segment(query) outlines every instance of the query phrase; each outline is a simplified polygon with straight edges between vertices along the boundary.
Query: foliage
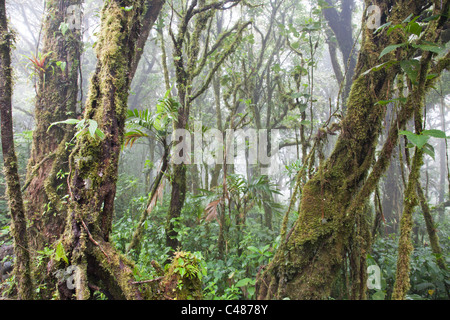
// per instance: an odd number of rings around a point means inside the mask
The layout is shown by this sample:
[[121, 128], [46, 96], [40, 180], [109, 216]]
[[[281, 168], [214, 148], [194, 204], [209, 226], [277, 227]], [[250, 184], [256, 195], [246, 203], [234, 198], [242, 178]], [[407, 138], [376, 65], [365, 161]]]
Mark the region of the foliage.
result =
[[98, 122], [92, 119], [81, 119], [83, 120], [75, 119], [67, 119], [67, 120], [55, 122], [50, 125], [47, 130], [48, 131], [55, 125], [64, 124], [75, 125], [76, 132], [72, 140], [77, 138], [78, 136], [89, 133], [90, 136], [95, 139], [95, 138], [104, 139], [105, 135], [102, 130], [98, 128]]
[[426, 142], [432, 137], [437, 138], [447, 139], [445, 132], [440, 130], [432, 129], [430, 130], [424, 130], [418, 134], [405, 130], [399, 132], [400, 135], [405, 135], [411, 143], [406, 147], [416, 147], [423, 150], [426, 154], [430, 155], [434, 160], [435, 156], [435, 152], [433, 146]]
[[[427, 235], [423, 235], [421, 241], [416, 238], [415, 245], [415, 249], [411, 258], [411, 272], [410, 276], [411, 282], [411, 288], [407, 296], [408, 299], [415, 300], [435, 300], [448, 299], [444, 283], [450, 284], [449, 280], [450, 272], [441, 270], [436, 262], [436, 258], [432, 252], [427, 240]], [[382, 296], [386, 299], [390, 299], [395, 279], [398, 242], [398, 237], [394, 235], [384, 237], [379, 237], [372, 247], [372, 252], [368, 259], [368, 265], [375, 264], [380, 267], [382, 276], [381, 283], [381, 290], [369, 290], [371, 299], [377, 299]], [[439, 226], [439, 237], [443, 252], [449, 252], [450, 248], [450, 236], [448, 222], [447, 224]], [[446, 256], [446, 264], [450, 264], [450, 258]], [[422, 230], [417, 235], [426, 231]]]
[[170, 130], [172, 123], [177, 121], [177, 119], [179, 104], [175, 99], [170, 96], [170, 90], [168, 90], [163, 98], [159, 100], [156, 106], [156, 112], [152, 113], [147, 109], [140, 111], [136, 109], [127, 111], [127, 131], [124, 138], [124, 146], [130, 145], [130, 148], [134, 143], [134, 142], [140, 138], [150, 136], [145, 131], [151, 133], [153, 137], [157, 139], [160, 143], [164, 144]]

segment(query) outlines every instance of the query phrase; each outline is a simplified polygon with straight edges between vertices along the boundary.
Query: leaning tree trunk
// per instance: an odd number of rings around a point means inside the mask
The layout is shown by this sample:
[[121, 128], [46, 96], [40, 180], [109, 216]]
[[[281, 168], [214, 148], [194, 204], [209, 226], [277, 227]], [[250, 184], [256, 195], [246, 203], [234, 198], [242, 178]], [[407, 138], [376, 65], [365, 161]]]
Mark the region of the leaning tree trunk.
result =
[[11, 57], [11, 47], [13, 40], [13, 35], [8, 28], [5, 4], [5, 0], [0, 0], [0, 94], [1, 138], [4, 166], [8, 197], [12, 221], [11, 228], [14, 241], [15, 265], [15, 275], [17, 283], [18, 295], [18, 299], [31, 299], [33, 295], [33, 290], [30, 266], [30, 257], [28, 247], [28, 238], [26, 230], [26, 221], [18, 171], [18, 163], [14, 147], [13, 121], [12, 118], [12, 80]]
[[29, 230], [32, 240], [31, 244], [34, 249], [41, 250], [58, 239], [64, 229], [67, 205], [63, 198], [67, 193], [67, 183], [64, 176], [68, 171], [68, 160], [70, 149], [67, 145], [74, 135], [73, 126], [62, 127], [54, 126], [48, 129], [52, 123], [70, 118], [76, 118], [76, 110], [78, 94], [78, 78], [80, 66], [80, 56], [82, 47], [80, 27], [73, 23], [67, 30], [61, 27], [65, 22], [68, 26], [68, 20], [74, 18], [73, 14], [82, 14], [76, 9], [73, 13], [68, 7], [81, 9], [82, 0], [52, 0], [47, 2], [47, 14], [43, 27], [43, 37], [44, 43], [42, 55], [48, 55], [42, 69], [35, 67], [38, 78], [35, 111], [36, 126], [33, 133], [32, 150], [28, 165], [26, 186], [27, 218], [32, 222]]
[[[62, 240], [68, 260], [77, 272], [75, 292], [63, 284], [59, 286], [61, 298], [70, 299], [74, 292], [76, 299], [86, 299], [90, 297], [90, 289], [100, 285], [114, 299], [142, 299], [140, 291], [133, 284], [133, 265], [110, 244], [109, 239], [112, 226], [119, 156], [123, 140], [127, 107], [127, 102], [131, 80], [130, 74], [137, 41], [141, 31], [145, 0], [112, 0], [106, 2], [102, 10], [101, 23], [101, 30], [96, 50], [98, 59], [96, 70], [91, 80], [89, 94], [83, 119], [96, 121], [104, 136], [103, 140], [96, 135], [94, 137], [87, 133], [79, 137], [69, 159], [70, 173], [70, 182], [69, 186], [70, 204], [64, 236]], [[154, 17], [158, 15], [161, 6], [156, 6]]]
[[[290, 233], [280, 246], [273, 259], [258, 275], [256, 296], [260, 299], [274, 299], [288, 297], [292, 299], [326, 299], [330, 296], [333, 284], [338, 275], [345, 257], [349, 255], [356, 268], [352, 271], [359, 274], [359, 279], [353, 277], [352, 287], [360, 287], [361, 292], [353, 298], [364, 298], [365, 278], [364, 262], [370, 239], [365, 239], [367, 225], [364, 221], [363, 210], [365, 201], [374, 190], [381, 175], [386, 169], [398, 136], [398, 128], [392, 128], [388, 138], [389, 143], [385, 145], [371, 173], [367, 175], [374, 159], [376, 143], [380, 134], [382, 120], [385, 114], [385, 108], [375, 103], [390, 98], [390, 91], [399, 68], [383, 69], [364, 74], [368, 70], [385, 61], [387, 57], [393, 58], [393, 53], [379, 61], [381, 51], [389, 45], [402, 43], [400, 35], [394, 32], [387, 36], [385, 31], [376, 34], [371, 30], [364, 27], [367, 20], [363, 17], [363, 38], [356, 71], [356, 76], [349, 96], [347, 114], [341, 124], [341, 132], [334, 150], [315, 175], [303, 188], [299, 217]], [[381, 22], [392, 21], [393, 26], [401, 23], [411, 14], [418, 16], [425, 7], [432, 4], [428, 1], [373, 1], [381, 8]], [[398, 119], [400, 128], [410, 118], [416, 105], [415, 100], [420, 100], [424, 91], [411, 93]], [[442, 17], [435, 23], [431, 23], [427, 35], [428, 39], [435, 41], [434, 35], [439, 33], [437, 26], [441, 27], [446, 18]], [[422, 63], [422, 69], [428, 70], [430, 55], [424, 54], [426, 58]], [[396, 59], [401, 60], [407, 58], [407, 51], [399, 50]], [[448, 1], [444, 1], [444, 13], [448, 5]], [[366, 6], [372, 4], [366, 1]]]

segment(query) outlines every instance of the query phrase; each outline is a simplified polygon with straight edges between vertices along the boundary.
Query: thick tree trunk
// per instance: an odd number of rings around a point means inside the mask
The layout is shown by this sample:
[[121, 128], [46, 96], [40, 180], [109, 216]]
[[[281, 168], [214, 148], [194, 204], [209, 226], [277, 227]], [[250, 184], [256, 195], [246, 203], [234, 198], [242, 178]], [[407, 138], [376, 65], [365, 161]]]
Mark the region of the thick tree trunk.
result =
[[[371, 240], [364, 237], [368, 234], [363, 213], [364, 203], [376, 186], [381, 175], [387, 168], [394, 144], [386, 146], [368, 178], [367, 174], [372, 165], [375, 154], [375, 148], [381, 129], [381, 123], [386, 109], [375, 103], [390, 96], [390, 89], [398, 72], [397, 68], [384, 69], [364, 75], [365, 71], [381, 63], [379, 57], [382, 50], [391, 44], [399, 43], [403, 40], [393, 32], [389, 37], [384, 33], [374, 35], [373, 31], [364, 27], [367, 18], [363, 18], [363, 38], [354, 82], [349, 96], [347, 114], [341, 124], [341, 132], [334, 150], [329, 158], [319, 169], [317, 173], [303, 188], [299, 217], [293, 228], [276, 253], [271, 263], [258, 276], [256, 296], [260, 299], [266, 299], [290, 297], [292, 299], [325, 299], [329, 297], [335, 280], [340, 270], [347, 253], [355, 260], [362, 261]], [[393, 25], [402, 23], [410, 14], [419, 15], [428, 1], [374, 1], [381, 9], [383, 23], [389, 17]], [[424, 91], [411, 94], [401, 115], [403, 121], [410, 118], [416, 106], [415, 100], [420, 101]], [[357, 281], [361, 284], [365, 283], [365, 270], [359, 264]], [[422, 72], [426, 74], [429, 64], [429, 58], [422, 61]], [[396, 141], [398, 134], [394, 127], [391, 138]], [[358, 294], [358, 298], [364, 298], [364, 291]], [[435, 34], [437, 30], [432, 30], [430, 34]], [[449, 6], [446, 2], [443, 10]], [[406, 58], [397, 55], [397, 59]], [[353, 282], [352, 287], [359, 284]], [[366, 288], [362, 284], [361, 291]]]
[[[417, 193], [418, 189], [423, 201], [424, 197], [420, 184], [420, 169], [423, 164], [423, 150], [416, 147], [412, 163], [407, 185], [404, 196], [404, 204], [400, 227], [400, 236], [398, 246], [398, 253], [396, 275], [392, 297], [393, 300], [404, 300], [410, 287], [410, 280], [409, 276], [410, 270], [410, 256], [414, 248], [411, 240], [411, 236], [413, 229], [413, 213], [415, 208], [419, 203], [420, 198]], [[423, 115], [424, 98], [423, 96], [421, 101], [417, 101], [418, 107], [415, 111], [414, 118], [416, 134], [420, 134], [423, 129], [422, 119]]]
[[63, 31], [60, 27], [63, 23], [67, 23], [71, 13], [67, 9], [72, 6], [80, 7], [83, 0], [52, 0], [47, 2], [47, 15], [44, 22], [43, 31], [43, 37], [44, 43], [42, 55], [48, 54], [44, 70], [35, 70], [38, 76], [37, 93], [35, 109], [35, 117], [36, 125], [33, 135], [32, 149], [27, 172], [27, 183], [28, 187], [26, 195], [27, 209], [27, 218], [32, 222], [29, 230], [32, 240], [32, 248], [39, 250], [50, 245], [63, 233], [66, 214], [66, 202], [62, 199], [67, 193], [67, 183], [64, 175], [69, 171], [68, 160], [70, 150], [67, 146], [74, 134], [73, 126], [62, 127], [54, 126], [49, 130], [51, 123], [77, 117], [76, 112], [78, 89], [78, 73], [80, 66], [80, 56], [82, 47], [80, 30], [75, 29]]
[[[113, 0], [106, 2], [102, 10], [101, 23], [101, 31], [97, 45], [97, 54], [98, 60], [95, 73], [92, 78], [84, 118], [94, 120], [105, 135], [103, 141], [98, 137], [93, 137], [87, 133], [79, 137], [70, 157], [70, 182], [69, 187], [70, 205], [63, 242], [69, 261], [78, 271], [78, 280], [75, 292], [76, 299], [86, 299], [90, 297], [89, 285], [103, 285], [114, 299], [139, 299], [143, 296], [133, 284], [133, 264], [113, 248], [109, 242], [113, 216], [119, 156], [123, 139], [129, 90], [131, 80], [130, 75], [131, 63], [135, 54], [137, 40], [140, 34], [145, 0], [131, 0], [125, 1]], [[62, 298], [72, 298], [73, 291], [60, 285], [60, 294]], [[124, 11], [124, 6], [131, 9]]]
[[144, 48], [151, 30], [166, 0], [147, 0], [146, 3], [145, 13], [142, 21], [141, 32], [138, 37], [136, 44], [136, 49], [132, 63], [130, 69], [130, 78], [133, 79], [140, 61], [142, 55], [144, 51]]
[[18, 163], [14, 146], [14, 139], [12, 113], [12, 80], [11, 57], [11, 47], [13, 40], [13, 35], [8, 28], [5, 4], [5, 0], [0, 0], [0, 104], [1, 126], [1, 138], [4, 166], [7, 189], [7, 194], [12, 219], [11, 230], [14, 241], [15, 265], [14, 270], [17, 283], [17, 293], [19, 299], [31, 299], [33, 295], [33, 288], [31, 276], [31, 269], [28, 239], [26, 228], [26, 224], [25, 211], [22, 196], [18, 171]]

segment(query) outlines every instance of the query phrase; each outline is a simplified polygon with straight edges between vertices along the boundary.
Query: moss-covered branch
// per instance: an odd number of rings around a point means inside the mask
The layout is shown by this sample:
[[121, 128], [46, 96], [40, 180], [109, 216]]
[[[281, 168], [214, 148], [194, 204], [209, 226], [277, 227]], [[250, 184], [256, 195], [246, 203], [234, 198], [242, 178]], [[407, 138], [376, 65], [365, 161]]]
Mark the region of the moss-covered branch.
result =
[[12, 90], [11, 48], [14, 38], [12, 32], [8, 29], [5, 0], [0, 0], [0, 105], [1, 127], [1, 141], [5, 174], [7, 189], [7, 195], [9, 202], [9, 207], [11, 214], [11, 230], [14, 241], [14, 251], [16, 259], [14, 271], [17, 283], [17, 294], [19, 299], [31, 299], [33, 296], [33, 288], [31, 274], [31, 267], [27, 232], [26, 227], [25, 210], [21, 191], [17, 157], [15, 153], [12, 112]]

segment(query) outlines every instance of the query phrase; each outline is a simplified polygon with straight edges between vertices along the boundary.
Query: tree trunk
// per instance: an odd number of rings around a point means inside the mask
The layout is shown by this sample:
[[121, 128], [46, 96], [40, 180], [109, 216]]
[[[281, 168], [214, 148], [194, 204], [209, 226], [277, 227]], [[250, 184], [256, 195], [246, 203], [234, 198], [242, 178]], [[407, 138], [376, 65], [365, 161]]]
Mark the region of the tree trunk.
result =
[[[382, 62], [379, 58], [381, 51], [389, 45], [403, 41], [398, 34], [393, 33], [387, 36], [386, 31], [375, 36], [372, 29], [364, 28], [366, 20], [364, 16], [363, 21], [363, 39], [354, 82], [349, 96], [347, 114], [341, 124], [341, 132], [334, 150], [330, 156], [303, 188], [300, 212], [294, 227], [279, 248], [270, 264], [258, 274], [256, 296], [260, 299], [282, 298], [287, 297], [294, 299], [327, 299], [347, 253], [355, 259], [362, 259], [366, 254], [370, 240], [360, 236], [366, 234], [363, 211], [365, 201], [374, 190], [382, 173], [386, 170], [394, 144], [385, 146], [369, 177], [367, 174], [372, 165], [375, 154], [375, 148], [381, 129], [381, 123], [386, 111], [377, 102], [390, 96], [390, 88], [398, 72], [397, 68], [383, 69], [364, 75], [363, 73]], [[380, 8], [385, 23], [388, 16], [393, 25], [402, 23], [410, 14], [418, 16], [428, 1], [375, 1]], [[410, 118], [417, 102], [423, 97], [423, 90], [411, 94], [402, 113], [402, 122]], [[422, 73], [426, 74], [431, 56], [427, 55], [422, 64]], [[364, 270], [352, 270], [359, 273], [358, 281], [363, 284], [366, 276]], [[438, 33], [435, 23], [427, 34], [430, 38]], [[387, 139], [396, 141], [398, 134], [395, 127]], [[397, 59], [403, 59], [406, 52], [398, 52]], [[364, 298], [364, 292], [360, 292], [358, 298]], [[449, 7], [446, 1], [443, 11]], [[444, 18], [438, 22], [441, 27]], [[352, 249], [358, 246], [358, 252]], [[361, 291], [366, 288], [362, 284]]]
[[[90, 285], [103, 285], [114, 299], [141, 299], [142, 295], [133, 284], [133, 264], [116, 250], [109, 242], [113, 216], [119, 156], [123, 140], [129, 90], [131, 81], [130, 74], [131, 63], [135, 55], [136, 45], [141, 29], [145, 0], [110, 0], [103, 6], [101, 18], [101, 31], [96, 49], [98, 60], [96, 70], [91, 80], [89, 95], [86, 105], [84, 119], [95, 120], [105, 135], [102, 141], [98, 136], [93, 137], [87, 133], [78, 137], [76, 145], [70, 156], [70, 182], [69, 186], [70, 206], [63, 241], [64, 247], [71, 265], [76, 267], [78, 280], [74, 291], [60, 284], [60, 294], [62, 299], [70, 299], [75, 292], [75, 299], [86, 299], [90, 297]], [[124, 7], [132, 8], [124, 11]]]
[[352, 31], [352, 13], [354, 5], [354, 0], [345, 0], [341, 1], [341, 9], [339, 13], [334, 6], [336, 5], [336, 1], [326, 0], [327, 3], [334, 7], [325, 9], [323, 11], [324, 16], [333, 32], [335, 34], [338, 46], [343, 55], [343, 60], [344, 72], [341, 71], [335, 60], [336, 47], [335, 43], [329, 43], [330, 54], [332, 58], [333, 66], [339, 85], [341, 85], [340, 81], [346, 81], [343, 84], [342, 98], [344, 112], [346, 109], [347, 99], [349, 96], [353, 79], [356, 63], [356, 53], [354, 47], [354, 41]]
[[[216, 10], [223, 10], [226, 3], [233, 2], [229, 8], [239, 3], [241, 0], [235, 1], [229, 0], [207, 4], [205, 0], [195, 0], [186, 5], [187, 9], [180, 20], [177, 35], [170, 31], [174, 47], [173, 52], [173, 60], [175, 68], [177, 93], [180, 106], [178, 110], [178, 117], [173, 129], [188, 129], [190, 110], [193, 102], [208, 89], [216, 72], [228, 56], [235, 51], [242, 38], [242, 33], [251, 22], [247, 22], [242, 24], [238, 22], [232, 29], [237, 31], [235, 37], [229, 45], [225, 46], [223, 52], [215, 58], [214, 66], [209, 70], [205, 80], [204, 79], [195, 91], [194, 84], [196, 79], [204, 70], [208, 57], [215, 51], [204, 50], [203, 55], [200, 50], [202, 35], [206, 32], [206, 38], [209, 39], [211, 31], [208, 25], [213, 17]], [[187, 187], [186, 182], [186, 165], [188, 161], [181, 162], [172, 164], [172, 190], [166, 228], [166, 245], [176, 251], [180, 245], [175, 228], [174, 221], [180, 217], [186, 196]], [[231, 31], [218, 37], [215, 44], [211, 47], [216, 49], [222, 46], [222, 41], [232, 33]], [[188, 28], [191, 20], [193, 20], [192, 33]], [[186, 154], [178, 154], [180, 158], [186, 157]], [[183, 141], [182, 140], [174, 142], [177, 144]], [[185, 148], [184, 152], [191, 152]]]
[[31, 299], [33, 295], [33, 288], [31, 276], [31, 270], [28, 240], [26, 225], [25, 211], [22, 196], [18, 171], [18, 163], [14, 146], [14, 139], [12, 113], [12, 80], [11, 57], [11, 47], [13, 40], [13, 35], [8, 28], [5, 4], [5, 0], [0, 0], [0, 94], [1, 138], [4, 166], [7, 189], [7, 194], [12, 219], [11, 230], [14, 241], [15, 265], [14, 270], [17, 283], [17, 293], [19, 299]]
[[35, 116], [36, 126], [33, 133], [32, 150], [28, 165], [27, 176], [28, 189], [26, 194], [27, 210], [27, 217], [32, 222], [29, 230], [32, 240], [31, 244], [34, 249], [39, 250], [52, 244], [63, 233], [66, 214], [66, 202], [62, 199], [67, 193], [67, 186], [65, 175], [69, 170], [68, 161], [70, 150], [67, 146], [74, 134], [73, 126], [62, 127], [54, 126], [48, 130], [49, 126], [55, 122], [77, 117], [76, 112], [78, 89], [78, 73], [80, 66], [80, 56], [82, 47], [80, 30], [74, 29], [62, 32], [61, 24], [68, 21], [70, 13], [67, 9], [71, 6], [81, 7], [82, 0], [52, 0], [47, 2], [47, 15], [45, 19], [43, 28], [44, 38], [43, 55], [48, 54], [47, 61], [43, 70], [35, 69], [39, 76], [35, 109]]
[[[414, 209], [419, 203], [419, 198], [417, 192], [419, 189], [423, 200], [424, 196], [419, 182], [420, 178], [420, 169], [423, 164], [423, 150], [416, 147], [409, 176], [407, 185], [404, 196], [404, 205], [400, 227], [400, 235], [398, 247], [398, 253], [396, 275], [392, 297], [393, 300], [404, 300], [410, 287], [410, 281], [409, 277], [410, 269], [410, 256], [414, 248], [411, 240], [411, 236], [413, 229], [413, 215]], [[418, 101], [419, 108], [415, 112], [415, 126], [416, 134], [420, 134], [423, 129], [422, 120], [423, 114], [424, 96], [422, 101]]]

